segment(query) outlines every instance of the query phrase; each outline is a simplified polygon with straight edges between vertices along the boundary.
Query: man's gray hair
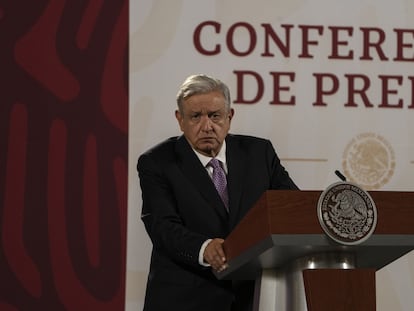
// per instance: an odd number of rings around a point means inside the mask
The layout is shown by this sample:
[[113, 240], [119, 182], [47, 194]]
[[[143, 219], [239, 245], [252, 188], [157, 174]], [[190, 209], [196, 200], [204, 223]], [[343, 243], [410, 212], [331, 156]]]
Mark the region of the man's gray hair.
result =
[[204, 74], [196, 74], [188, 77], [183, 83], [178, 91], [176, 99], [179, 111], [183, 114], [183, 102], [188, 98], [194, 95], [210, 93], [215, 91], [219, 92], [224, 96], [226, 108], [230, 111], [230, 104], [231, 102], [229, 89], [225, 83], [218, 79], [208, 76]]

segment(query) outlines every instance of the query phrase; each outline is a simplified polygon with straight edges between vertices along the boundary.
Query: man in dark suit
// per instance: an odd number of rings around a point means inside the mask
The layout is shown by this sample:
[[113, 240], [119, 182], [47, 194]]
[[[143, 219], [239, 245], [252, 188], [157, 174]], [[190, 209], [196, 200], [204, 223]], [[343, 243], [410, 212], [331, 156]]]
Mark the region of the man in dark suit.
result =
[[[226, 258], [222, 245], [225, 238], [254, 204], [266, 189], [298, 189], [282, 165], [270, 141], [256, 137], [229, 134], [230, 124], [235, 112], [230, 105], [230, 95], [228, 87], [219, 80], [205, 75], [195, 75], [186, 78], [178, 93], [177, 98], [178, 110], [174, 113], [184, 136], [170, 138], [152, 148], [140, 156], [137, 165], [142, 193], [142, 220], [153, 244], [150, 268], [147, 285], [144, 311], [176, 310], [209, 311], [251, 310], [252, 306], [254, 285], [253, 281], [237, 282], [218, 280], [211, 270], [221, 271], [226, 268]], [[227, 178], [220, 181], [221, 187], [217, 190], [212, 180], [216, 181], [215, 174], [220, 170]], [[210, 159], [220, 160], [218, 168], [209, 166]]]

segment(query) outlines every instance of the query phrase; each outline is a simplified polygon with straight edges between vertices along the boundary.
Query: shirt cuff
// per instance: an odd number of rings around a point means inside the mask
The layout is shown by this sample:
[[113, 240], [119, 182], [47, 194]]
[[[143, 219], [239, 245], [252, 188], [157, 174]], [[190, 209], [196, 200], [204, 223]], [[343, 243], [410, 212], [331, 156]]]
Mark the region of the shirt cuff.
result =
[[207, 239], [202, 245], [199, 252], [199, 264], [205, 267], [209, 267], [211, 265], [204, 261], [204, 253], [205, 249], [207, 246], [212, 240], [213, 239]]

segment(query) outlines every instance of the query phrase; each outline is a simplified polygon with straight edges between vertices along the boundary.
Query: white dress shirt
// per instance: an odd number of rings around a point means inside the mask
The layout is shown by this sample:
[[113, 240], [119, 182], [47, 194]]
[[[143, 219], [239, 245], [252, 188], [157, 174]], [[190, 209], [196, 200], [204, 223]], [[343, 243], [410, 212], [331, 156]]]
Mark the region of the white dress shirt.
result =
[[[219, 152], [215, 158], [219, 160], [222, 164], [222, 166], [227, 176], [228, 171], [226, 159], [226, 143], [224, 140], [221, 148]], [[213, 168], [210, 166], [208, 166], [208, 164], [212, 158], [204, 155], [200, 153], [193, 149], [195, 153], [198, 157], [203, 166], [205, 167], [210, 177], [212, 177]], [[207, 239], [202, 245], [199, 252], [199, 261], [200, 265], [205, 266], [210, 266], [209, 264], [204, 261], [204, 257], [203, 256], [205, 249], [209, 243], [212, 239]]]

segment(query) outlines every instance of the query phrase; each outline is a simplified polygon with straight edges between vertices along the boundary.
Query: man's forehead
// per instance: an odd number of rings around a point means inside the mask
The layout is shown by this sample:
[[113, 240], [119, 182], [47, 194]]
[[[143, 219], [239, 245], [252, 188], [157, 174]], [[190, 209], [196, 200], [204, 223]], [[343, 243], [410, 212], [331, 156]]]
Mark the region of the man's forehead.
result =
[[186, 108], [199, 111], [202, 110], [216, 111], [217, 110], [224, 109], [225, 105], [225, 103], [224, 98], [217, 98], [219, 97], [211, 98], [194, 98], [190, 97], [189, 99], [185, 101], [183, 106]]
[[191, 106], [186, 109], [186, 110], [190, 112], [208, 113], [220, 112], [225, 110], [225, 109], [224, 105], [223, 107], [193, 107]]
[[214, 92], [202, 93], [198, 94], [194, 94], [184, 99], [185, 102], [212, 101], [225, 101], [225, 98], [223, 94], [219, 92], [215, 91]]

